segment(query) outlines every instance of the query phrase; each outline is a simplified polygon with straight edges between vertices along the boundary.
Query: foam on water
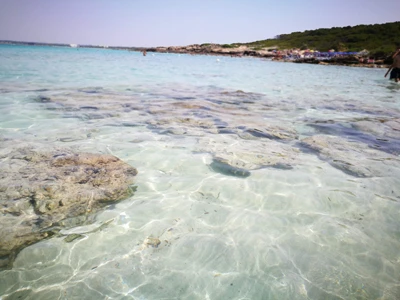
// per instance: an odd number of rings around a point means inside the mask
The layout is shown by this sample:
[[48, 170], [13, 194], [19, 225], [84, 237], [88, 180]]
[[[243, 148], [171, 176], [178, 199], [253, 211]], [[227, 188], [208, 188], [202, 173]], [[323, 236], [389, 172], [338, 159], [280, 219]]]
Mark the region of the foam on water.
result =
[[[400, 187], [399, 148], [400, 90], [383, 78], [385, 70], [284, 63], [248, 58], [201, 56], [158, 54], [144, 56], [136, 52], [74, 48], [0, 46], [0, 137], [72, 148], [78, 151], [113, 154], [138, 169], [136, 195], [98, 213], [91, 224], [63, 229], [60, 236], [29, 246], [20, 252], [11, 270], [0, 271], [0, 299], [165, 299], [398, 299], [400, 288]], [[354, 168], [365, 167], [371, 176], [348, 172], [325, 152], [317, 153], [304, 147], [300, 141], [315, 134], [336, 137], [368, 147], [355, 149]], [[80, 234], [79, 238], [67, 243], [64, 239], [66, 234]], [[161, 242], [156, 247], [148, 242], [154, 238]], [[241, 170], [246, 170], [251, 176], [237, 176]]]

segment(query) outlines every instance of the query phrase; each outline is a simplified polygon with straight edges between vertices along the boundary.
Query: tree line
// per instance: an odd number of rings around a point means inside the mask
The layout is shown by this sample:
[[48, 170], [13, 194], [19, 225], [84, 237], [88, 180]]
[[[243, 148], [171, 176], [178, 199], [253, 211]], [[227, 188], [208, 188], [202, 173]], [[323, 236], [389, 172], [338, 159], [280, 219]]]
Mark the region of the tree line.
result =
[[246, 45], [257, 50], [264, 48], [276, 47], [279, 49], [287, 49], [298, 48], [303, 50], [307, 49], [311, 49], [325, 52], [334, 49], [335, 51], [354, 52], [365, 50], [369, 51], [370, 55], [377, 58], [383, 58], [393, 53], [397, 46], [400, 46], [400, 22], [393, 22], [391, 23], [368, 25], [362, 25], [342, 27], [334, 27], [329, 29], [323, 28], [324, 29], [309, 30], [302, 32], [293, 32], [289, 34], [281, 34], [272, 39], [268, 39], [249, 43], [236, 43], [233, 45]]

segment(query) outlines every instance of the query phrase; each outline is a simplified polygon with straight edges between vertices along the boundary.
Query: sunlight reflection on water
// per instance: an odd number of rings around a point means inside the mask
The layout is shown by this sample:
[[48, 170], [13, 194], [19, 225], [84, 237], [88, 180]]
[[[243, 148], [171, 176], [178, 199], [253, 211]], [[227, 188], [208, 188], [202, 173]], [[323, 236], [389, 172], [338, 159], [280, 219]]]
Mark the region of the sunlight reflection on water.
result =
[[[395, 88], [383, 79], [383, 70], [278, 63], [256, 59], [221, 57], [217, 63], [215, 57], [161, 54], [143, 57], [139, 53], [122, 51], [1, 46], [0, 51], [0, 78], [2, 82], [0, 106], [0, 137], [72, 148], [78, 151], [113, 154], [138, 169], [135, 195], [97, 214], [93, 223], [62, 231], [63, 235], [29, 246], [19, 253], [12, 269], [0, 272], [0, 298], [5, 299], [217, 299], [395, 299], [399, 289], [400, 259], [399, 252], [399, 142], [400, 98]], [[335, 149], [342, 152], [308, 149], [300, 142], [305, 138], [320, 135], [333, 136], [357, 144], [353, 149]], [[82, 236], [69, 243], [64, 241], [66, 235], [75, 233]], [[247, 170], [251, 176], [237, 176], [236, 170]], [[349, 168], [346, 156], [357, 157]], [[155, 247], [147, 242], [149, 238], [160, 241]], [[222, 164], [215, 169], [212, 164], [216, 160]]]

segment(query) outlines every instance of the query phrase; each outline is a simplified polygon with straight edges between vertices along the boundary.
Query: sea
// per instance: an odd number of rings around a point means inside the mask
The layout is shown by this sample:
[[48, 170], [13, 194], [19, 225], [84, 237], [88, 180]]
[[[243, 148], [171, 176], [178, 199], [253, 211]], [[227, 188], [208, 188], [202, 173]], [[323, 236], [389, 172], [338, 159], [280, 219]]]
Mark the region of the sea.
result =
[[[288, 63], [258, 58], [159, 53], [104, 49], [38, 46], [0, 45], [0, 138], [71, 149], [78, 152], [114, 155], [138, 170], [133, 195], [96, 213], [89, 223], [63, 228], [61, 234], [26, 247], [17, 255], [11, 269], [0, 271], [0, 299], [149, 299], [275, 299], [280, 300], [319, 299], [400, 299], [400, 86], [383, 77], [387, 69]], [[78, 234], [80, 238], [65, 242], [67, 234]]]

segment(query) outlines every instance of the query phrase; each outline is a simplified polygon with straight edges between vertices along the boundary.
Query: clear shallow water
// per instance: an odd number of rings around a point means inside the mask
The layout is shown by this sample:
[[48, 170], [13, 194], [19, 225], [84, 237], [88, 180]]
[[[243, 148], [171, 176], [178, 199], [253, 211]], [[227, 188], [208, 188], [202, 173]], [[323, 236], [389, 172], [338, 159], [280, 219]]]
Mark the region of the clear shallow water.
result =
[[[138, 169], [135, 195], [97, 214], [93, 224], [67, 229], [63, 233], [82, 233], [84, 238], [67, 243], [59, 236], [25, 248], [19, 254], [12, 269], [0, 272], [0, 299], [165, 299], [398, 299], [400, 288], [400, 232], [399, 136], [395, 127], [381, 126], [400, 119], [400, 87], [382, 78], [386, 70], [283, 63], [254, 59], [150, 53], [145, 57], [135, 52], [89, 49], [0, 46], [0, 137], [72, 148], [78, 151], [113, 154]], [[371, 150], [349, 152], [354, 164], [370, 171], [370, 176], [364, 177], [337, 167], [334, 160], [304, 149], [302, 139], [317, 135], [332, 136], [369, 146]], [[213, 166], [217, 158], [252, 173], [246, 177], [235, 176]], [[267, 128], [293, 138], [283, 139], [271, 138], [250, 130]], [[161, 244], [156, 248], [144, 245], [149, 237], [160, 238]]]

